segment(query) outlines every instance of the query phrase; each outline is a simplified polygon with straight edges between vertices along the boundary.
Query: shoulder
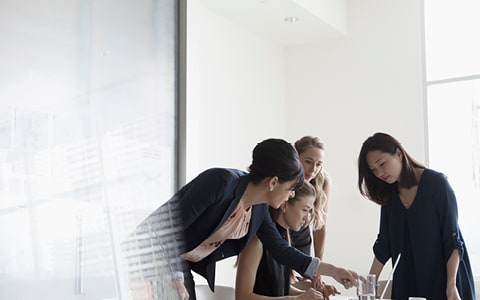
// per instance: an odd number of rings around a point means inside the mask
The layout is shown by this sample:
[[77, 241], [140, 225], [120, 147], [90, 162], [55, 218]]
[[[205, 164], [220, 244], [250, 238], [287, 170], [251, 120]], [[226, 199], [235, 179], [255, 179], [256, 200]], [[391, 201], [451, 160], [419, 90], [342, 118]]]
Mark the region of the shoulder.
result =
[[261, 256], [263, 252], [263, 247], [262, 242], [257, 238], [259, 237], [254, 236], [247, 244], [244, 249], [240, 252], [240, 258], [241, 256], [240, 262], [244, 261], [248, 264], [250, 265], [251, 264], [253, 259], [259, 259]]
[[245, 175], [249, 174], [244, 171], [236, 169], [226, 168], [210, 168], [200, 173], [194, 180], [201, 181], [205, 181], [216, 182], [226, 184], [230, 182], [235, 181], [242, 177], [247, 176]]
[[243, 176], [247, 174], [246, 172], [241, 170], [230, 168], [210, 168], [201, 172], [199, 176], [216, 176], [220, 178], [230, 179], [231, 178], [237, 178]]
[[422, 175], [422, 179], [425, 183], [438, 185], [439, 184], [445, 184], [449, 181], [448, 180], [447, 176], [441, 172], [432, 169], [426, 168], [425, 169]]

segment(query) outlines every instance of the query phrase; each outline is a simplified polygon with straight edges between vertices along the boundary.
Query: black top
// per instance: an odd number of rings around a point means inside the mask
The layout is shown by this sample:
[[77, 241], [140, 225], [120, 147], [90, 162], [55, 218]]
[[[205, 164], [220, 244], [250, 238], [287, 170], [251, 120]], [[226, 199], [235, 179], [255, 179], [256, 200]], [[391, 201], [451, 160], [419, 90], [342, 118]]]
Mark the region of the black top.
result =
[[[257, 270], [255, 283], [254, 286], [254, 293], [265, 296], [276, 297], [289, 295], [290, 283], [290, 269], [276, 261], [264, 247], [261, 260]], [[277, 224], [275, 224], [280, 234], [286, 239], [287, 230]]]
[[309, 224], [298, 231], [290, 231], [291, 245], [308, 255], [311, 255], [311, 251], [312, 239]]
[[401, 252], [401, 258], [393, 276], [392, 287], [392, 299], [405, 300], [409, 297], [415, 296], [438, 300], [446, 299], [447, 262], [453, 250], [458, 249], [460, 256], [460, 261], [457, 274], [457, 288], [461, 298], [465, 300], [475, 300], [474, 282], [466, 246], [459, 227], [456, 197], [445, 175], [430, 169], [425, 169], [420, 179], [415, 199], [410, 208], [405, 208], [401, 202], [398, 193], [394, 193], [387, 203], [381, 207], [380, 226], [380, 231], [373, 247], [376, 258], [384, 265], [392, 257], [392, 265]]

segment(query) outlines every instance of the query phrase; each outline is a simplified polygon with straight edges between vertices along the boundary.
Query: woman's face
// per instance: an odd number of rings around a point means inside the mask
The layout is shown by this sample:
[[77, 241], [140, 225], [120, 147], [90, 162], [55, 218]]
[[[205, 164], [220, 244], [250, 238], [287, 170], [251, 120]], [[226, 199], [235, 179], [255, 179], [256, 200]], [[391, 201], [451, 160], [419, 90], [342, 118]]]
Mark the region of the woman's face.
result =
[[377, 150], [367, 152], [366, 156], [366, 160], [369, 167], [375, 176], [380, 179], [390, 184], [398, 181], [402, 170], [402, 156], [399, 150], [394, 154], [384, 152]]
[[322, 170], [324, 161], [324, 150], [321, 149], [314, 146], [309, 146], [306, 150], [299, 154], [300, 160], [303, 166], [306, 181], [310, 181]]
[[309, 221], [314, 201], [314, 196], [304, 196], [291, 204], [287, 202], [283, 205], [285, 205], [285, 213], [282, 215], [284, 219], [285, 224], [289, 228], [294, 231], [298, 231]]
[[293, 180], [282, 183], [277, 183], [274, 187], [269, 193], [269, 197], [268, 204], [274, 208], [279, 208], [281, 204], [287, 201], [291, 198], [295, 196], [295, 192], [294, 190], [297, 183], [297, 180]]

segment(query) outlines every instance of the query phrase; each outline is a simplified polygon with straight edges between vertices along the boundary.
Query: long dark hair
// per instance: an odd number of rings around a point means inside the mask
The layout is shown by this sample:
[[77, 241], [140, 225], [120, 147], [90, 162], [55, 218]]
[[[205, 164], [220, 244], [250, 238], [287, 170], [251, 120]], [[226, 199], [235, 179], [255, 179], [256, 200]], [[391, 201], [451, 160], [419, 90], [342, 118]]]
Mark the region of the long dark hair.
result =
[[270, 138], [272, 139], [267, 139], [257, 144], [252, 153], [252, 162], [248, 169], [250, 173], [250, 179], [252, 183], [256, 184], [260, 183], [263, 179], [270, 177], [277, 176], [280, 184], [292, 180], [296, 180], [295, 190], [302, 187], [304, 180], [304, 174], [302, 165], [299, 159], [298, 153], [292, 145], [284, 140]]
[[398, 185], [407, 188], [409, 188], [418, 184], [418, 180], [415, 172], [415, 168], [424, 168], [426, 167], [408, 154], [399, 141], [390, 135], [385, 133], [378, 132], [366, 139], [361, 148], [358, 160], [358, 187], [362, 196], [366, 197], [380, 205], [386, 204], [392, 193], [397, 190], [397, 184], [390, 184], [376, 177], [368, 165], [366, 158], [368, 152], [376, 150], [394, 155], [396, 151], [400, 151], [402, 158], [402, 170], [398, 181]]

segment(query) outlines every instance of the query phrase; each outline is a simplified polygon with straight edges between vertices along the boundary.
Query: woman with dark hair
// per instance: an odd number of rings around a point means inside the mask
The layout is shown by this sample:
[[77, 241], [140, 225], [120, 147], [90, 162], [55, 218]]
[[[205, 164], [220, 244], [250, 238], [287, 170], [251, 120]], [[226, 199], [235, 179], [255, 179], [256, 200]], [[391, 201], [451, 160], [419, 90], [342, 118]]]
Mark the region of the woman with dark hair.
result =
[[[163, 253], [162, 261], [171, 269], [174, 285], [181, 300], [195, 299], [194, 281], [190, 271], [192, 270], [206, 278], [210, 287], [214, 292], [215, 266], [217, 261], [240, 253], [249, 240], [257, 236], [277, 261], [297, 271], [308, 278], [314, 277], [315, 273], [324, 271], [319, 259], [308, 256], [292, 247], [280, 236], [268, 213], [268, 206], [277, 208], [294, 196], [296, 190], [303, 185], [303, 170], [296, 151], [292, 145], [282, 139], [268, 139], [257, 144], [253, 151], [252, 164], [248, 167], [249, 172], [234, 169], [218, 168], [206, 170], [179, 190], [173, 197], [149, 216], [140, 226], [156, 233], [159, 252]], [[357, 284], [354, 274], [344, 269], [335, 269], [335, 277], [347, 288]]]
[[466, 246], [459, 227], [456, 197], [445, 175], [426, 167], [409, 155], [398, 140], [386, 133], [376, 133], [363, 143], [358, 159], [358, 187], [361, 194], [381, 206], [380, 227], [377, 239], [374, 244], [373, 249], [375, 256], [369, 273], [379, 276], [385, 263], [390, 259], [395, 262], [401, 253], [399, 262], [393, 276], [391, 298], [405, 300], [412, 296], [424, 297], [437, 300], [446, 299], [458, 299], [471, 300], [475, 299], [474, 282]]

